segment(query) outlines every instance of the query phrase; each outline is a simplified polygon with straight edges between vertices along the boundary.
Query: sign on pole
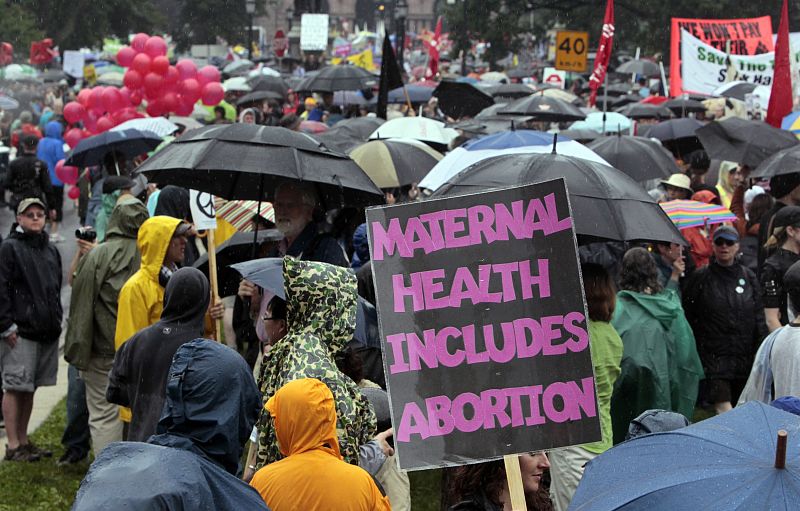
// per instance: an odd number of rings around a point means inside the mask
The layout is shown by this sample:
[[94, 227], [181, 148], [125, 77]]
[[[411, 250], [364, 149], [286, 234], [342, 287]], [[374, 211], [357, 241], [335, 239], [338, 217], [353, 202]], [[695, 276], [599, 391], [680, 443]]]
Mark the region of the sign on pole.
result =
[[64, 51], [62, 56], [63, 60], [62, 68], [65, 73], [75, 78], [83, 78], [85, 61], [84, 54], [78, 51], [70, 50]]
[[303, 14], [301, 18], [301, 26], [300, 49], [304, 51], [322, 51], [326, 50], [328, 42], [329, 14]]
[[559, 70], [569, 71], [582, 73], [587, 71], [588, 36], [588, 32], [564, 31], [558, 31], [556, 38], [555, 68]]
[[[219, 301], [217, 277], [216, 246], [214, 235], [217, 226], [216, 219], [216, 212], [214, 198], [210, 193], [190, 189], [190, 209], [192, 216], [193, 223], [198, 230], [205, 230], [207, 233], [207, 241], [209, 269], [209, 279], [212, 292], [212, 305], [216, 305]], [[221, 336], [223, 332], [221, 320], [216, 320], [213, 335], [216, 340], [222, 341]]]
[[543, 77], [543, 83], [544, 83], [563, 89], [565, 88], [566, 76], [566, 71], [561, 70], [557, 70], [551, 67], [544, 68]]
[[601, 438], [576, 242], [565, 183], [559, 180], [473, 194], [367, 210], [367, 223], [395, 443], [401, 468], [410, 470], [480, 462], [515, 454], [596, 441]]
[[274, 34], [273, 43], [273, 51], [277, 57], [282, 58], [285, 54], [288, 47], [288, 40], [284, 32], [280, 29]]

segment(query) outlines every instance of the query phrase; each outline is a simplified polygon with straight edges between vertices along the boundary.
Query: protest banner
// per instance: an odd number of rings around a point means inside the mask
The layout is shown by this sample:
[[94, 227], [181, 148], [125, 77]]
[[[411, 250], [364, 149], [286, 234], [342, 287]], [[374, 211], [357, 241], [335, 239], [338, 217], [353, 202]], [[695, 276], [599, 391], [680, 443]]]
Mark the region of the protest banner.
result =
[[[210, 285], [212, 290], [212, 305], [219, 302], [217, 278], [216, 247], [214, 232], [217, 226], [215, 201], [213, 195], [206, 192], [190, 189], [190, 210], [193, 222], [197, 230], [206, 230], [207, 241], [209, 276]], [[221, 335], [223, 331], [221, 320], [215, 320], [214, 339], [221, 341]]]
[[329, 32], [329, 14], [312, 14], [304, 13], [301, 18], [301, 26], [300, 49], [304, 51], [323, 51], [327, 48]]
[[756, 18], [730, 19], [702, 19], [672, 18], [671, 34], [670, 77], [670, 95], [674, 97], [684, 93], [682, 81], [683, 74], [681, 56], [681, 29], [685, 31], [702, 42], [710, 45], [718, 50], [738, 55], [756, 55], [771, 52], [774, 48], [772, 33], [771, 18], [767, 16]]
[[395, 442], [401, 468], [409, 470], [474, 463], [521, 453], [597, 441], [601, 438], [576, 242], [565, 183], [558, 180], [456, 197], [367, 209], [368, 233]]

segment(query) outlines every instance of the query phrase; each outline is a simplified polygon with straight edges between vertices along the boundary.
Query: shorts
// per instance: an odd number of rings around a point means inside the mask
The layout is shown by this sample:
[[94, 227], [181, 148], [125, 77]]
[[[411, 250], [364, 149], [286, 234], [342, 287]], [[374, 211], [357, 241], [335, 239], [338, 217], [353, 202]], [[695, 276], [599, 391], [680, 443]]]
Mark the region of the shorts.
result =
[[61, 222], [63, 218], [64, 187], [65, 186], [57, 186], [53, 185], [53, 204], [48, 204], [49, 208], [56, 211], [56, 222]]
[[57, 380], [59, 344], [57, 340], [50, 342], [36, 342], [18, 336], [16, 344], [13, 349], [5, 340], [0, 340], [0, 373], [2, 373], [2, 387], [4, 391], [33, 392], [40, 386], [54, 386]]
[[746, 379], [706, 379], [706, 384], [707, 399], [711, 404], [729, 402], [735, 405], [746, 383]]

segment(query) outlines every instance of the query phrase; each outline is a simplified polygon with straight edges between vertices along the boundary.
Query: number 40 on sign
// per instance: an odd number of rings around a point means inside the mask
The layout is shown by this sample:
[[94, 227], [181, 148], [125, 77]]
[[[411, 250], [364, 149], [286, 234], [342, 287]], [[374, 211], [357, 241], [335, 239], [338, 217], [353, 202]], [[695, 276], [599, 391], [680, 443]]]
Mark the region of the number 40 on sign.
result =
[[578, 72], [587, 72], [588, 32], [564, 31], [558, 31], [556, 38], [556, 47], [555, 68], [559, 70]]

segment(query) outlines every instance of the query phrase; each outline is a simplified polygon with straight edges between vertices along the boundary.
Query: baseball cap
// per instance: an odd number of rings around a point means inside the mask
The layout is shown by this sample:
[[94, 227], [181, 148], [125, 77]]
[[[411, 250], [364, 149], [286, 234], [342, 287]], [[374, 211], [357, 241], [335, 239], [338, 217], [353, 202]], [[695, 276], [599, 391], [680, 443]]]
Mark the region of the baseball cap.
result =
[[796, 206], [785, 206], [776, 213], [774, 217], [773, 225], [775, 228], [800, 225], [800, 207]]
[[316, 101], [313, 97], [307, 97], [304, 101], [304, 105], [307, 107], [312, 107], [316, 106], [317, 102]]
[[102, 191], [104, 194], [108, 194], [118, 190], [132, 189], [135, 184], [134, 180], [127, 176], [110, 176], [105, 178], [103, 182]]
[[729, 226], [721, 226], [716, 229], [713, 235], [713, 240], [722, 239], [737, 242], [740, 240], [738, 232], [733, 228]]
[[37, 205], [41, 207], [42, 209], [47, 210], [46, 206], [43, 201], [37, 198], [25, 198], [18, 204], [16, 212], [17, 215], [20, 215], [26, 211], [30, 206]]
[[800, 289], [800, 262], [796, 262], [784, 273], [783, 280], [784, 288], [790, 295], [794, 293], [795, 295]]
[[176, 228], [173, 234], [173, 237], [185, 235], [190, 229], [192, 225], [184, 221], [181, 221]]

